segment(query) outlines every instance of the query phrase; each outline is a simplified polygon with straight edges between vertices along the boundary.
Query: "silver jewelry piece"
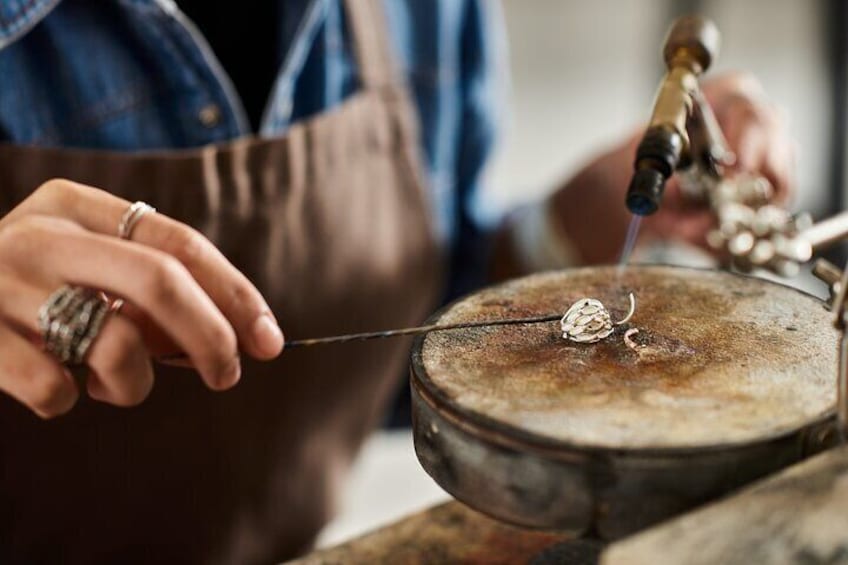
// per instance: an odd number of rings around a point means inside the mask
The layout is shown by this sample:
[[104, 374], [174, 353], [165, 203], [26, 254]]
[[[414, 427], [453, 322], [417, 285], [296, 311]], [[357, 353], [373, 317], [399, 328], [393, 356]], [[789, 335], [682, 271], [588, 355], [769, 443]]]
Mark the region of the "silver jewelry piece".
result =
[[77, 286], [63, 285], [49, 297], [38, 311], [38, 325], [43, 337], [45, 349], [65, 365], [72, 366], [83, 364], [86, 354], [97, 337], [110, 309], [109, 303], [102, 298], [100, 291]]
[[639, 348], [644, 348], [646, 345], [641, 345], [636, 342], [631, 338], [635, 335], [639, 333], [639, 329], [635, 328], [632, 328], [627, 330], [624, 334], [623, 339], [625, 345], [631, 349], [636, 350]]
[[130, 239], [133, 230], [140, 219], [148, 213], [155, 212], [155, 208], [141, 201], [136, 201], [127, 208], [122, 217], [119, 223], [118, 230], [118, 237], [122, 239]]
[[601, 302], [593, 298], [584, 298], [576, 302], [567, 310], [560, 323], [564, 339], [580, 343], [594, 343], [606, 338], [613, 332], [615, 326], [621, 325], [629, 321], [635, 311], [635, 296], [631, 293], [629, 294], [630, 308], [628, 314], [621, 320], [617, 322], [612, 322], [609, 312]]
[[101, 290], [99, 295], [101, 298], [103, 300], [109, 304], [109, 312], [114, 314], [118, 314], [123, 307], [125, 303], [122, 298], [112, 298], [106, 293]]

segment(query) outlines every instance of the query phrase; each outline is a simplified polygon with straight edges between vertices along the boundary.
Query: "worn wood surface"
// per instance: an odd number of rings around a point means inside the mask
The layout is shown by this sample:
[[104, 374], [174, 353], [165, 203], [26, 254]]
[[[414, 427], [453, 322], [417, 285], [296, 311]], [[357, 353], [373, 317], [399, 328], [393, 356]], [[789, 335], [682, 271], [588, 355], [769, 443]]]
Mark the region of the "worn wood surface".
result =
[[848, 447], [840, 447], [798, 464], [735, 495], [613, 545], [604, 554], [601, 561], [604, 565], [654, 565], [671, 564], [704, 565], [708, 564], [737, 565], [759, 564], [782, 565], [848, 564]]
[[419, 565], [470, 564], [515, 564], [550, 565], [556, 564], [583, 565], [595, 565], [603, 545], [594, 540], [570, 538], [561, 534], [520, 529], [508, 526], [475, 512], [456, 502], [448, 502], [417, 514], [337, 547], [315, 552], [291, 564], [301, 565], [347, 565], [368, 564]]

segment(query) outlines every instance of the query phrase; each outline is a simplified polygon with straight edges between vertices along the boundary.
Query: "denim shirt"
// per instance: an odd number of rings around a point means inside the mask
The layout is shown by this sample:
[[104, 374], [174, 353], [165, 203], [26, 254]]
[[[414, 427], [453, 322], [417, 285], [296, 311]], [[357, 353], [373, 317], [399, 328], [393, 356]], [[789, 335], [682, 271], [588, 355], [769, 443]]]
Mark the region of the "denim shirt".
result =
[[[106, 149], [125, 151], [192, 147], [228, 140], [251, 133], [238, 95], [202, 35], [171, 0], [0, 0], [0, 140], [23, 144]], [[492, 147], [501, 96], [503, 30], [499, 5], [491, 0], [384, 0], [386, 16], [402, 72], [413, 91], [422, 127], [421, 145], [439, 237], [450, 249], [455, 294], [479, 284], [487, 253], [486, 228], [498, 217], [478, 204], [481, 172]], [[266, 107], [259, 136], [282, 135], [293, 122], [336, 106], [358, 88], [354, 56], [341, 0], [274, 0], [286, 3], [279, 47], [283, 62]]]

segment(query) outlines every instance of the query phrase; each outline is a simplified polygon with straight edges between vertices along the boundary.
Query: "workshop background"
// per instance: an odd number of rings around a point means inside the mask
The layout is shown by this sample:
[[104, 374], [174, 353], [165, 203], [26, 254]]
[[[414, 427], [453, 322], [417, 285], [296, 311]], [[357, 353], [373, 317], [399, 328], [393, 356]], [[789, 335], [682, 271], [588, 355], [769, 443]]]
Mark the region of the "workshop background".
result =
[[[844, 130], [848, 117], [848, 7], [843, 0], [594, 0], [503, 0], [503, 11], [509, 38], [509, 114], [504, 116], [505, 136], [488, 173], [488, 196], [500, 202], [515, 204], [539, 198], [577, 170], [588, 159], [647, 121], [656, 87], [664, 69], [659, 51], [669, 24], [678, 15], [698, 12], [713, 19], [723, 35], [719, 60], [708, 76], [725, 70], [744, 69], [756, 73], [773, 102], [785, 108], [790, 118], [790, 129], [798, 143], [798, 196], [792, 208], [811, 212], [817, 219], [844, 208], [847, 145]], [[339, 516], [327, 527], [320, 540], [322, 546], [332, 545], [448, 498], [417, 464], [409, 430], [381, 431], [369, 441], [354, 468]], [[826, 293], [801, 277], [796, 284], [821, 295]], [[845, 253], [838, 248], [832, 258], [844, 265]]]

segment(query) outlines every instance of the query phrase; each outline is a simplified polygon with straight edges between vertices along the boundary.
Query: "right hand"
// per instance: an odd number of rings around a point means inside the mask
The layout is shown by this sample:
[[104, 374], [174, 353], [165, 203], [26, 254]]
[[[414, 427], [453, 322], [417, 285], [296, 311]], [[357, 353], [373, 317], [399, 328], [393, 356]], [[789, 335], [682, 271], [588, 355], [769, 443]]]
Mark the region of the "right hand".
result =
[[[632, 215], [624, 205], [626, 191], [632, 176], [636, 151], [643, 134], [641, 129], [585, 167], [552, 197], [561, 219], [561, 228], [580, 252], [585, 264], [614, 263], [620, 253]], [[703, 92], [713, 107], [718, 121], [737, 160], [733, 173], [749, 173], [765, 176], [775, 189], [774, 202], [783, 204], [790, 199], [794, 190], [794, 159], [795, 143], [789, 135], [782, 112], [765, 100], [762, 88], [754, 77], [746, 73], [726, 73], [704, 83]], [[643, 220], [640, 237], [658, 239], [677, 239], [710, 250], [705, 238], [715, 222], [714, 214], [705, 206], [688, 202], [681, 192], [677, 179], [674, 175], [668, 182], [661, 210]]]
[[109, 316], [86, 357], [90, 373], [85, 386], [90, 397], [119, 406], [136, 405], [146, 398], [154, 384], [151, 357], [184, 352], [208, 387], [218, 390], [234, 386], [241, 376], [239, 348], [256, 359], [272, 359], [281, 353], [284, 340], [273, 314], [258, 290], [198, 231], [156, 212], [145, 215], [134, 228], [131, 242], [116, 237], [117, 225], [131, 203], [101, 190], [64, 180], [50, 180], [0, 220], [0, 389], [45, 418], [62, 414], [74, 406], [80, 392], [70, 373], [42, 348], [36, 313], [51, 293], [66, 283], [99, 289], [127, 302], [119, 314]]

